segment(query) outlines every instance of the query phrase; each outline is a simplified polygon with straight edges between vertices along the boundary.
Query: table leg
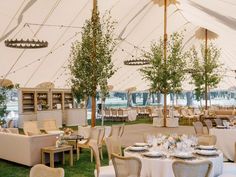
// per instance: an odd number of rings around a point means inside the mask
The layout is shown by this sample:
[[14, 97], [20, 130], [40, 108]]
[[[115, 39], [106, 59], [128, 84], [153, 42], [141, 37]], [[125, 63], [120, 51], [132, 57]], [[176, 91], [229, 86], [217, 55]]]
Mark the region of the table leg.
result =
[[73, 151], [71, 147], [70, 154], [70, 166], [73, 166]]
[[62, 163], [64, 166], [65, 162], [65, 154], [63, 150], [62, 155]]
[[45, 164], [45, 155], [44, 151], [41, 151], [41, 160], [42, 164]]
[[50, 167], [54, 168], [54, 153], [52, 152], [50, 152]]

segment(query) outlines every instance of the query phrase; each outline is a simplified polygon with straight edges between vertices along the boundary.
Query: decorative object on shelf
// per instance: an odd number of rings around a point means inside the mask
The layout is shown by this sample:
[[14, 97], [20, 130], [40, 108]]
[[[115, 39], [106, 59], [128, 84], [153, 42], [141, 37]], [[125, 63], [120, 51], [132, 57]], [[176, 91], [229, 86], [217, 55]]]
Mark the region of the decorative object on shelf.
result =
[[50, 89], [55, 88], [55, 87], [54, 83], [50, 82], [43, 82], [39, 84], [35, 87], [38, 88], [42, 88], [46, 89], [46, 88]]
[[0, 127], [2, 127], [5, 123], [6, 125], [6, 120], [4, 118], [0, 118]]
[[8, 79], [0, 79], [0, 87], [13, 87], [14, 85], [12, 81]]
[[57, 139], [56, 142], [56, 146], [55, 144], [56, 148], [57, 148], [61, 146], [64, 142], [62, 139], [63, 135], [64, 134], [61, 134], [55, 138]]
[[64, 128], [63, 130], [65, 135], [69, 136], [75, 131], [73, 129], [69, 128]]
[[31, 39], [19, 39], [21, 40], [17, 39], [7, 39], [9, 40], [5, 40], [5, 46], [7, 47], [16, 48], [31, 49], [40, 48], [44, 48], [48, 46], [48, 42], [47, 41], [43, 41]]
[[139, 66], [140, 65], [149, 65], [150, 64], [150, 60], [146, 59], [132, 59], [130, 60], [125, 60], [124, 63], [126, 65], [133, 65], [131, 66], [135, 65]]

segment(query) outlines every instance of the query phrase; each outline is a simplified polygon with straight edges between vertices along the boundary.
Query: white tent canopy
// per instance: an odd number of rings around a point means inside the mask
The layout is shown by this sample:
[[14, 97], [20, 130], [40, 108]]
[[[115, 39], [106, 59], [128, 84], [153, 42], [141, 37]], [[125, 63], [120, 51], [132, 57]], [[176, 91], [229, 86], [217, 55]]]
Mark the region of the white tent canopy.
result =
[[[81, 28], [85, 20], [91, 17], [92, 4], [92, 0], [19, 0], [0, 0], [0, 49], [1, 53], [0, 66], [0, 79], [7, 79], [11, 80], [15, 83], [19, 83], [21, 87], [34, 87], [43, 82], [52, 82], [56, 87], [61, 88], [69, 87], [69, 83], [70, 73], [67, 67], [70, 50], [73, 41], [81, 39]], [[138, 70], [141, 66], [127, 66], [123, 64], [124, 60], [140, 57], [143, 50], [148, 50], [151, 42], [159, 39], [163, 34], [163, 7], [154, 4], [152, 0], [98, 0], [98, 8], [102, 15], [107, 11], [111, 10], [111, 15], [117, 23], [116, 28], [116, 35], [121, 39], [113, 56], [113, 61], [117, 71], [113, 77], [109, 80], [109, 85], [113, 85], [113, 91], [123, 91], [131, 87], [135, 87], [139, 90], [147, 90], [149, 87], [147, 81], [143, 80], [141, 75]], [[219, 84], [219, 88], [224, 89], [235, 87], [236, 66], [236, 62], [234, 58], [236, 54], [236, 2], [233, 0], [178, 0], [177, 4], [168, 6], [168, 34], [186, 29], [184, 33], [185, 37], [186, 47], [197, 46], [202, 42], [194, 37], [195, 31], [201, 27], [206, 28], [218, 34], [218, 37], [215, 42], [221, 49], [221, 61], [224, 65], [223, 81]], [[49, 44], [48, 48], [36, 49], [21, 49], [9, 48], [5, 46], [4, 40], [13, 38], [23, 39], [32, 38], [43, 40], [47, 40]], [[194, 88], [186, 80], [185, 89], [190, 90]]]

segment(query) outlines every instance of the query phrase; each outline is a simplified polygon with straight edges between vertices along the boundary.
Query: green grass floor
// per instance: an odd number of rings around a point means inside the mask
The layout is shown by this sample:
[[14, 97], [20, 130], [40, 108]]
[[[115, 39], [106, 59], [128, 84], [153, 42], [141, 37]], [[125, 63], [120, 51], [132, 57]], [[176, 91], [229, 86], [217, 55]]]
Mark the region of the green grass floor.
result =
[[[83, 149], [80, 155], [80, 159], [76, 161], [76, 152], [74, 152], [74, 166], [69, 166], [69, 158], [68, 154], [66, 154], [66, 158], [65, 165], [63, 165], [59, 162], [55, 163], [55, 167], [60, 167], [64, 168], [65, 172], [65, 177], [94, 177], [95, 161], [91, 163], [90, 160], [90, 151], [86, 149]], [[11, 162], [3, 160], [0, 160], [0, 177], [29, 177], [30, 167]], [[108, 165], [108, 159], [107, 152], [105, 146], [103, 148], [103, 155], [104, 159], [102, 160], [101, 161], [102, 165]]]

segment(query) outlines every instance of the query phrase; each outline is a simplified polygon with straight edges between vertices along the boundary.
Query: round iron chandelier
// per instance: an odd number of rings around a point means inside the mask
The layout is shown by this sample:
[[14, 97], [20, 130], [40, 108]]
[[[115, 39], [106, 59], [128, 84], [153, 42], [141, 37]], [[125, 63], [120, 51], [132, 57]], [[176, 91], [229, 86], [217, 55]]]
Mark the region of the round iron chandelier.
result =
[[21, 40], [15, 39], [7, 39], [9, 40], [5, 40], [5, 46], [8, 47], [14, 48], [31, 49], [40, 48], [44, 48], [48, 46], [48, 42], [47, 41], [43, 41], [31, 39], [19, 39]]

